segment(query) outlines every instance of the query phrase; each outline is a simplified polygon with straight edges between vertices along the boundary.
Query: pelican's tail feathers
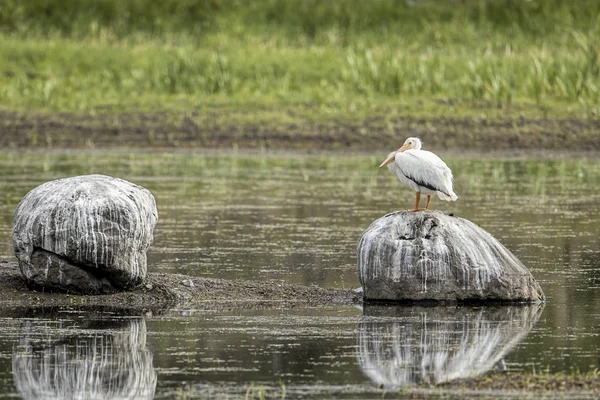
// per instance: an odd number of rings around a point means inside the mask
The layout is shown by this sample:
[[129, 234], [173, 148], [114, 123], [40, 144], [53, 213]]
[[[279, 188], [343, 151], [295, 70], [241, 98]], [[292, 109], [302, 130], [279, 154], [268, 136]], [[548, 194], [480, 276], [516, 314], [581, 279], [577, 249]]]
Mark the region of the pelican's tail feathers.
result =
[[455, 201], [459, 198], [458, 197], [454, 192], [451, 192], [449, 196], [448, 194], [438, 191], [437, 192], [438, 196], [441, 200], [448, 201]]

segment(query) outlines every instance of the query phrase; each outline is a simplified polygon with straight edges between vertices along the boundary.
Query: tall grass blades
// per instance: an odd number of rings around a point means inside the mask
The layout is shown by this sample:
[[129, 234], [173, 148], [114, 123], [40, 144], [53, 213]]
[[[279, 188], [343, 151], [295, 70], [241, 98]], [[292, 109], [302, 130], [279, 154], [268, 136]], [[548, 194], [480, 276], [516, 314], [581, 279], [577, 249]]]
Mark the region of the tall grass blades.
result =
[[516, 102], [581, 110], [588, 116], [598, 111], [600, 79], [600, 2], [589, 0], [574, 2], [563, 0], [491, 0], [437, 1], [425, 0], [331, 1], [307, 0], [170, 0], [159, 2], [148, 0], [4, 0], [0, 12], [0, 103], [1, 107], [64, 110], [88, 110], [104, 106], [126, 107], [141, 104], [230, 102], [237, 105], [329, 103], [349, 104], [357, 101], [391, 105], [398, 101], [413, 102], [423, 98], [450, 98], [493, 102], [501, 106]]

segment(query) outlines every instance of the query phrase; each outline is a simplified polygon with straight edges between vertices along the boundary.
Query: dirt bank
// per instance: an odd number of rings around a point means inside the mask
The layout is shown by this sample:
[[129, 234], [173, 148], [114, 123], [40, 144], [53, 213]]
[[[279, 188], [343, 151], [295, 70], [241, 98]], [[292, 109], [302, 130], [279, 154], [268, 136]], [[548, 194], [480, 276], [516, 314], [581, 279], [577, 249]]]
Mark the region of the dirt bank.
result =
[[0, 149], [36, 148], [53, 148], [128, 147], [145, 148], [183, 147], [226, 148], [234, 146], [249, 148], [342, 150], [378, 150], [396, 147], [405, 137], [416, 136], [425, 137], [429, 148], [437, 148], [488, 151], [509, 149], [579, 151], [600, 151], [600, 120], [587, 119], [539, 119], [511, 118], [494, 120], [460, 117], [431, 118], [374, 116], [360, 121], [340, 121], [318, 122], [307, 120], [295, 123], [257, 121], [252, 112], [208, 110], [199, 109], [187, 112], [159, 112], [108, 114], [23, 113], [0, 110]]
[[405, 393], [421, 394], [426, 398], [430, 396], [435, 397], [439, 396], [451, 398], [472, 399], [497, 399], [512, 398], [516, 399], [529, 398], [593, 399], [600, 399], [600, 378], [597, 371], [586, 373], [560, 373], [556, 374], [548, 373], [491, 372], [477, 377], [465, 379], [459, 379], [436, 385], [423, 385], [401, 389]]
[[362, 296], [350, 290], [325, 289], [314, 286], [293, 285], [274, 282], [232, 281], [220, 279], [202, 278], [160, 273], [150, 273], [143, 285], [134, 290], [115, 294], [86, 296], [71, 294], [52, 293], [30, 290], [22, 277], [16, 261], [0, 260], [0, 290], [3, 294], [0, 298], [0, 309], [30, 307], [57, 307], [61, 306], [82, 307], [104, 307], [137, 310], [161, 309], [178, 306], [189, 307], [200, 306], [212, 309], [237, 308], [261, 308], [277, 306], [286, 306], [320, 304], [351, 304], [361, 302]]

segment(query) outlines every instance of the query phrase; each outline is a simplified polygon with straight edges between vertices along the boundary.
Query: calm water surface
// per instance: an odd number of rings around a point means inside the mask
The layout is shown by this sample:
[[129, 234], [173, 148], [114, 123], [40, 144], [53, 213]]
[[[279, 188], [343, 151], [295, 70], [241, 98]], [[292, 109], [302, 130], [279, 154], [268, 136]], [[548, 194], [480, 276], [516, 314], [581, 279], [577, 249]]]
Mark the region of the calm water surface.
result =
[[[450, 156], [445, 159], [454, 171], [459, 202], [449, 204], [432, 199], [432, 207], [470, 219], [492, 233], [528, 266], [541, 284], [549, 302], [544, 306], [475, 308], [471, 307], [298, 307], [226, 311], [182, 309], [136, 315], [105, 311], [61, 310], [12, 310], [0, 312], [3, 330], [0, 340], [0, 393], [6, 398], [77, 398], [77, 393], [92, 393], [98, 398], [232, 398], [266, 392], [266, 396], [364, 398], [388, 397], [404, 385], [420, 381], [439, 382], [482, 373], [494, 368], [514, 370], [589, 371], [600, 367], [600, 160], [569, 157], [500, 159]], [[11, 235], [12, 215], [19, 200], [32, 188], [50, 179], [88, 173], [106, 173], [143, 185], [155, 194], [159, 211], [159, 222], [148, 258], [150, 270], [229, 279], [272, 280], [334, 288], [358, 288], [355, 247], [359, 237], [373, 220], [393, 210], [412, 207], [415, 195], [386, 171], [376, 169], [382, 155], [219, 154], [119, 152], [57, 153], [0, 154], [0, 259], [12, 258]]]

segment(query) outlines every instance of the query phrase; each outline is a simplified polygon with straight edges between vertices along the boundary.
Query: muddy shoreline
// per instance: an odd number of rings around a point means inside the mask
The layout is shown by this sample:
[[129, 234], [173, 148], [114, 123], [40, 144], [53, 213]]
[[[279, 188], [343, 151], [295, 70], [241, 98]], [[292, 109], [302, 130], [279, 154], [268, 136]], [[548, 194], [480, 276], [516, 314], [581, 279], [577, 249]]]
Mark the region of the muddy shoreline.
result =
[[471, 378], [459, 379], [435, 385], [421, 385], [402, 389], [403, 393], [421, 394], [425, 396], [431, 395], [454, 394], [462, 398], [532, 398], [540, 395], [552, 398], [575, 398], [580, 399], [587, 398], [592, 399], [600, 397], [600, 380], [597, 373], [559, 373], [555, 374], [544, 372], [490, 372], [483, 375]]
[[274, 282], [261, 282], [192, 277], [183, 275], [159, 273], [149, 273], [145, 282], [134, 290], [119, 293], [102, 295], [83, 295], [45, 292], [30, 289], [23, 278], [15, 260], [0, 260], [0, 291], [4, 294], [0, 298], [0, 309], [68, 306], [73, 307], [102, 307], [134, 311], [159, 310], [176, 307], [200, 307], [214, 309], [248, 309], [303, 305], [358, 304], [362, 302], [362, 294], [352, 290], [326, 289], [315, 286], [303, 286]]
[[600, 119], [533, 119], [529, 118], [483, 119], [460, 117], [436, 117], [426, 118], [406, 116], [389, 118], [385, 115], [375, 116], [359, 121], [344, 120], [324, 122], [305, 120], [299, 123], [256, 122], [251, 111], [197, 110], [175, 111], [79, 114], [0, 111], [0, 149], [99, 148], [246, 148], [301, 150], [344, 150], [367, 151], [393, 148], [407, 136], [420, 136], [426, 140], [428, 147], [489, 152], [507, 150], [600, 151]]

